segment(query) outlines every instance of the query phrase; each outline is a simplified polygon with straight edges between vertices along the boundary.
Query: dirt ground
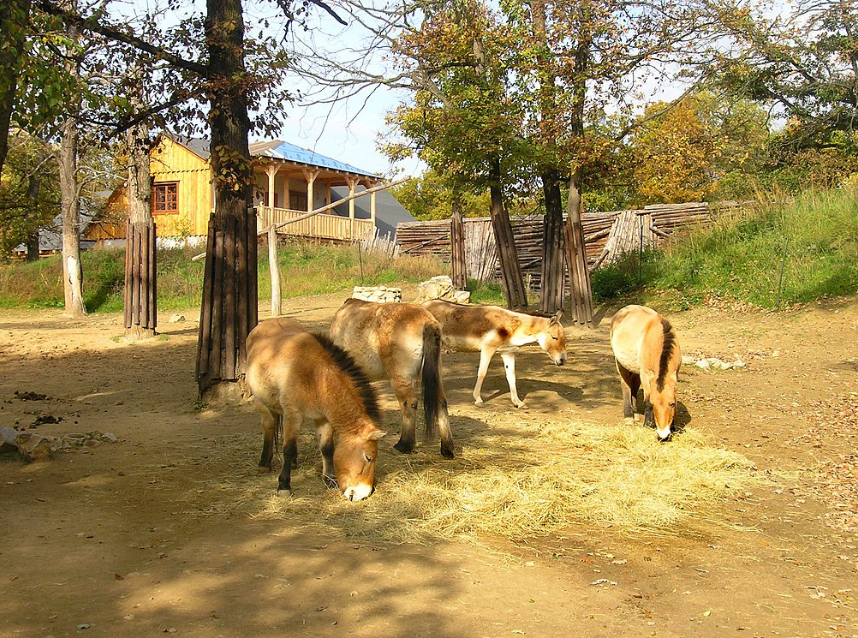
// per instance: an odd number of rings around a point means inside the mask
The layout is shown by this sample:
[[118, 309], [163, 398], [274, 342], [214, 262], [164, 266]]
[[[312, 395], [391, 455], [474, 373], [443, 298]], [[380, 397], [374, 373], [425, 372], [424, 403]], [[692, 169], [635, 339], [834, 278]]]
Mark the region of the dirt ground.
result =
[[[161, 313], [161, 338], [133, 345], [123, 343], [118, 315], [95, 315], [74, 322], [53, 311], [0, 311], [0, 424], [51, 436], [112, 432], [118, 440], [81, 446], [29, 465], [12, 453], [0, 456], [0, 637], [25, 636], [387, 636], [499, 637], [508, 636], [858, 636], [858, 476], [855, 472], [858, 437], [858, 300], [831, 301], [777, 315], [712, 307], [671, 315], [686, 354], [746, 361], [744, 369], [715, 372], [685, 365], [679, 386], [687, 427], [707, 432], [718, 446], [743, 453], [768, 480], [744, 498], [709, 504], [678, 528], [645, 534], [572, 522], [564, 534], [509, 542], [491, 538], [386, 546], [349, 540], [327, 526], [307, 526], [308, 521], [259, 519], [231, 509], [227, 496], [210, 486], [250, 475], [261, 447], [257, 416], [249, 404], [214, 408], [195, 406], [194, 366], [197, 310], [186, 311], [186, 322], [168, 323], [171, 313]], [[558, 369], [534, 346], [518, 357], [519, 390], [531, 414], [561, 421], [569, 412], [588, 422], [616, 424], [621, 418], [620, 390], [607, 341], [608, 322], [614, 308], [604, 308], [597, 329], [567, 327], [569, 362]], [[490, 426], [494, 415], [513, 411], [499, 360], [494, 361], [484, 388], [485, 408], [474, 407], [471, 398], [478, 356], [452, 353], [443, 359], [454, 433], [457, 419], [476, 419]], [[342, 299], [340, 294], [286, 302], [287, 313], [315, 328], [325, 328]], [[397, 423], [397, 408], [387, 387], [381, 385], [387, 421]], [[395, 453], [388, 438], [378, 462]]]

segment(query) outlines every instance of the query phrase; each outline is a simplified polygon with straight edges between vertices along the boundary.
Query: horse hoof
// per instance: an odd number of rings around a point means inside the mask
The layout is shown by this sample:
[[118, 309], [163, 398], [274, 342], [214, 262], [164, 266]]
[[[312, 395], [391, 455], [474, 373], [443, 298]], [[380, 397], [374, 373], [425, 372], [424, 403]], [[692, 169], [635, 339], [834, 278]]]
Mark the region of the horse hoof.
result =
[[442, 447], [441, 450], [441, 456], [446, 459], [451, 459], [455, 458], [454, 452], [452, 450], [446, 449]]
[[404, 454], [411, 454], [414, 450], [414, 444], [406, 444], [401, 440], [392, 447], [398, 451]]
[[270, 465], [259, 465], [257, 468], [257, 472], [260, 474], [265, 474], [270, 473], [272, 469]]
[[517, 404], [514, 403], [515, 407], [518, 409], [527, 409], [527, 406], [525, 402], [521, 402]]
[[323, 479], [325, 486], [330, 489], [337, 489], [339, 485], [335, 477], [324, 476]]
[[280, 498], [291, 498], [292, 494], [290, 489], [278, 489], [276, 492], [276, 496]]
[[631, 417], [626, 417], [625, 416], [624, 421], [627, 426], [631, 426], [635, 425], [635, 419]]
[[482, 399], [478, 399], [475, 401], [475, 405], [478, 407], [482, 407], [484, 403]]

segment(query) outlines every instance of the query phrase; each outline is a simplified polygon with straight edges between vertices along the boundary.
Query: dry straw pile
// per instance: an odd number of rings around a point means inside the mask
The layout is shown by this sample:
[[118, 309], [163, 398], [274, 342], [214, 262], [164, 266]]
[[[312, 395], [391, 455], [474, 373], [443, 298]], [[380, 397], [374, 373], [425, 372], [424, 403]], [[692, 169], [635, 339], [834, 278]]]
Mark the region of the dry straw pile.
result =
[[[415, 455], [403, 456], [390, 448], [395, 438], [382, 447], [378, 463], [376, 493], [368, 500], [355, 504], [347, 502], [337, 492], [324, 489], [320, 477], [320, 459], [310, 435], [302, 435], [299, 456], [302, 464], [292, 475], [293, 498], [285, 499], [274, 496], [276, 473], [259, 475], [248, 465], [246, 474], [216, 488], [227, 493], [232, 512], [241, 511], [255, 517], [288, 519], [291, 523], [321, 524], [369, 542], [424, 542], [442, 538], [496, 536], [517, 539], [553, 533], [578, 522], [611, 526], [627, 532], [647, 531], [665, 534], [679, 531], [682, 520], [692, 514], [702, 515], [705, 504], [742, 495], [756, 479], [751, 463], [744, 456], [719, 448], [705, 436], [690, 429], [667, 444], [658, 444], [653, 430], [622, 425], [608, 426], [515, 413], [491, 415], [491, 426], [471, 418], [460, 428], [454, 415], [452, 421], [459, 448], [456, 460], [443, 461], [434, 444], [424, 444]], [[248, 455], [255, 458], [262, 438], [247, 438]]]

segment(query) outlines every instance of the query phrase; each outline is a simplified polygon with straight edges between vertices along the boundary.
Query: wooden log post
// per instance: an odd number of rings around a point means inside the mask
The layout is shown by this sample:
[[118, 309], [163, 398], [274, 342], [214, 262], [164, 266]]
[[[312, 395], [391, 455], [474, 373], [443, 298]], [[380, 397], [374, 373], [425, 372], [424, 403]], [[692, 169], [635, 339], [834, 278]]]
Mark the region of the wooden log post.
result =
[[268, 231], [268, 251], [271, 291], [271, 316], [275, 317], [282, 314], [281, 309], [282, 294], [281, 281], [281, 275], [278, 256], [278, 243], [276, 229], [274, 225], [270, 225]]
[[246, 361], [246, 336], [258, 322], [256, 214], [253, 209], [249, 209], [244, 217], [224, 216], [219, 224], [214, 213], [210, 218], [207, 242], [206, 261], [195, 374], [202, 398], [220, 383], [240, 380], [244, 372]]
[[574, 171], [570, 179], [567, 212], [567, 219], [564, 230], [566, 249], [567, 264], [570, 274], [570, 289], [572, 318], [580, 324], [592, 325], [593, 315], [592, 293], [585, 249], [584, 235], [581, 217], [581, 198], [578, 186], [580, 182], [578, 172]]
[[510, 220], [504, 204], [501, 183], [500, 162], [494, 161], [491, 171], [490, 190], [491, 204], [490, 213], [498, 251], [503, 285], [508, 307], [514, 310], [524, 310], [528, 307], [527, 297]]
[[456, 194], [452, 203], [452, 212], [450, 229], [451, 245], [451, 276], [454, 288], [461, 290], [467, 289], [467, 272], [465, 250], [464, 223], [460, 198]]
[[563, 208], [560, 187], [560, 176], [549, 172], [542, 176], [545, 205], [545, 212], [542, 235], [541, 290], [540, 311], [547, 314], [554, 314], [563, 307], [563, 300], [565, 284], [563, 249]]

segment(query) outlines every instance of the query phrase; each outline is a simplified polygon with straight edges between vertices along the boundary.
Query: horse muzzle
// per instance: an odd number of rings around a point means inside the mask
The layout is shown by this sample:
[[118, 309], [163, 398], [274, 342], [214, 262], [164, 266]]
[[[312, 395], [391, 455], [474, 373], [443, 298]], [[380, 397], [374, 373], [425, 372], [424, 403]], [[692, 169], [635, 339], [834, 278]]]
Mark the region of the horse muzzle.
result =
[[344, 490], [343, 495], [346, 499], [352, 502], [357, 502], [367, 498], [374, 492], [374, 486], [363, 484], [359, 484]]

